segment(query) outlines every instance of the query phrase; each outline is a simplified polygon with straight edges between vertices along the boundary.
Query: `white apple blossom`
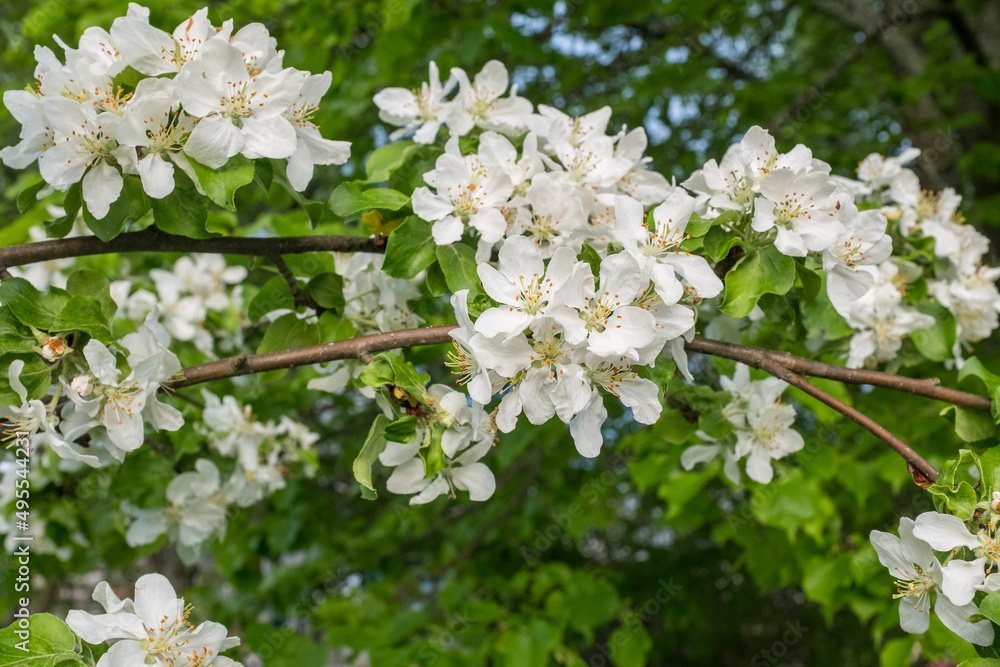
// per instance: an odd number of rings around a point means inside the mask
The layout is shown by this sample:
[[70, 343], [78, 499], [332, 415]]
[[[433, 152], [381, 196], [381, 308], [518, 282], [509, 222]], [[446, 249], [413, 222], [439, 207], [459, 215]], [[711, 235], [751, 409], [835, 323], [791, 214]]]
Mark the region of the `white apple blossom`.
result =
[[216, 169], [240, 152], [248, 158], [289, 158], [295, 153], [297, 146], [296, 128], [285, 114], [297, 100], [304, 84], [303, 77], [295, 70], [290, 68], [274, 72], [266, 70], [256, 74], [249, 74], [240, 49], [225, 40], [214, 39], [201, 46], [201, 57], [187, 64], [174, 80], [180, 101], [187, 113], [200, 119], [184, 147], [185, 154], [203, 164]]
[[107, 613], [94, 615], [82, 610], [69, 610], [66, 619], [67, 625], [85, 641], [92, 644], [109, 643], [110, 649], [97, 663], [98, 667], [133, 667], [137, 665], [155, 665], [161, 667], [178, 667], [182, 665], [194, 665], [222, 667], [242, 667], [240, 663], [218, 654], [240, 644], [239, 637], [227, 637], [226, 627], [208, 620], [195, 627], [188, 621], [190, 610], [165, 577], [155, 573], [142, 576], [136, 581], [134, 599], [120, 600], [106, 581], [99, 583], [93, 593], [93, 600], [101, 605]]
[[736, 431], [737, 441], [734, 453], [738, 459], [747, 456], [746, 471], [749, 478], [760, 483], [767, 484], [773, 478], [772, 460], [782, 458], [788, 454], [803, 449], [804, 441], [800, 433], [791, 428], [795, 418], [795, 411], [792, 406], [769, 402], [761, 394], [750, 395], [746, 416], [747, 427]]
[[379, 109], [379, 118], [383, 121], [401, 128], [390, 134], [390, 140], [396, 140], [416, 129], [412, 140], [419, 144], [429, 144], [435, 141], [441, 125], [450, 115], [452, 103], [444, 101], [458, 82], [452, 75], [442, 86], [437, 65], [432, 61], [429, 66], [429, 81], [422, 84], [420, 90], [411, 90], [404, 88], [387, 88], [380, 91], [374, 96], [374, 102]]
[[[141, 178], [144, 191], [152, 198], [163, 198], [174, 190], [174, 165], [180, 167], [197, 184], [197, 179], [183, 152], [183, 144], [194, 127], [195, 120], [179, 109], [180, 103], [172, 81], [158, 78], [142, 79], [137, 85], [134, 98], [128, 105], [118, 126], [118, 141], [122, 148], [114, 152], [121, 164], [133, 166]], [[143, 157], [136, 157], [137, 149], [141, 149]]]
[[332, 74], [328, 71], [321, 74], [301, 74], [305, 79], [298, 97], [284, 114], [294, 127], [296, 135], [296, 147], [287, 164], [287, 175], [290, 183], [296, 191], [304, 191], [312, 177], [315, 165], [339, 165], [345, 163], [350, 157], [350, 142], [329, 140], [322, 137], [319, 131], [319, 127], [312, 122], [312, 116], [318, 109], [319, 102], [331, 85]]
[[755, 231], [765, 232], [777, 227], [775, 245], [780, 252], [788, 256], [803, 257], [810, 251], [823, 251], [831, 247], [844, 232], [844, 226], [836, 217], [837, 200], [835, 183], [827, 175], [820, 172], [797, 172], [787, 168], [772, 170], [759, 188], [761, 197], [756, 200], [752, 227]]
[[458, 91], [448, 115], [447, 122], [452, 135], [462, 136], [469, 133], [475, 127], [498, 132], [511, 136], [520, 135], [526, 128], [525, 119], [532, 111], [532, 104], [525, 99], [517, 96], [517, 86], [512, 86], [508, 97], [500, 98], [508, 87], [509, 80], [506, 68], [500, 61], [490, 60], [471, 82], [466, 71], [456, 68], [451, 69], [451, 75], [458, 83]]
[[107, 214], [111, 206], [119, 197], [124, 182], [118, 169], [109, 163], [118, 144], [116, 138], [120, 117], [110, 113], [98, 114], [94, 109], [65, 98], [46, 100], [46, 117], [53, 129], [55, 146], [44, 151], [38, 159], [41, 176], [57, 190], [65, 190], [82, 179], [82, 196], [89, 210], [96, 219], [103, 219]]
[[14, 359], [8, 367], [8, 383], [21, 400], [22, 406], [0, 406], [0, 422], [3, 426], [0, 441], [12, 441], [17, 437], [25, 437], [34, 445], [45, 443], [61, 458], [78, 461], [93, 467], [100, 466], [99, 459], [78, 445], [74, 440], [97, 424], [89, 421], [76, 425], [67, 432], [61, 433], [55, 429], [60, 423], [60, 419], [39, 399], [28, 400], [26, 388], [19, 378], [25, 364], [22, 359]]
[[708, 298], [718, 295], [724, 286], [704, 258], [679, 249], [680, 244], [685, 238], [685, 230], [696, 204], [695, 199], [680, 190], [675, 190], [653, 213], [655, 227], [651, 232], [639, 202], [629, 197], [620, 196], [615, 198], [615, 220], [614, 237], [639, 264], [642, 274], [652, 279], [658, 295], [665, 303], [675, 303], [682, 298], [684, 288], [681, 279], [685, 280], [700, 298]]
[[502, 305], [485, 311], [476, 321], [475, 330], [489, 337], [501, 335], [511, 338], [530, 328], [541, 318], [550, 317], [563, 324], [577, 328], [578, 317], [573, 307], [583, 308], [586, 290], [593, 291], [593, 278], [589, 265], [577, 261], [575, 252], [567, 247], [556, 249], [546, 268], [539, 248], [529, 238], [517, 236], [506, 239], [499, 252], [499, 268], [494, 268], [486, 263], [479, 264], [478, 271], [485, 292]]
[[827, 274], [827, 292], [831, 302], [838, 313], [848, 318], [852, 303], [865, 294], [874, 283], [873, 274], [858, 269], [859, 266], [880, 264], [892, 254], [892, 240], [886, 233], [887, 220], [881, 212], [874, 210], [859, 212], [853, 201], [841, 199], [837, 217], [845, 230], [823, 254], [823, 267]]
[[915, 521], [904, 516], [899, 523], [899, 537], [880, 531], [871, 531], [870, 538], [881, 563], [895, 576], [897, 593], [892, 597], [900, 599], [899, 611], [901, 627], [904, 631], [919, 634], [926, 632], [929, 626], [932, 591], [936, 597], [933, 607], [938, 616], [947, 627], [966, 640], [979, 645], [987, 646], [993, 643], [994, 631], [990, 621], [968, 622], [969, 617], [979, 611], [973, 603], [958, 605], [942, 590], [943, 578], [942, 567], [928, 544], [915, 536]]
[[437, 159], [435, 169], [424, 175], [424, 180], [438, 191], [434, 194], [426, 187], [417, 188], [412, 195], [413, 211], [423, 219], [432, 222], [432, 233], [437, 245], [448, 245], [460, 240], [467, 226], [474, 228], [485, 242], [492, 244], [502, 239], [507, 229], [507, 223], [499, 207], [507, 202], [513, 191], [513, 185], [505, 169], [487, 163], [474, 154], [461, 156], [456, 140], [449, 142], [446, 152]]
[[954, 558], [944, 567], [940, 590], [955, 604], [961, 606], [971, 603], [977, 591], [984, 590], [991, 591], [1000, 589], [1000, 574], [990, 574], [1000, 563], [1000, 543], [997, 539], [995, 526], [990, 522], [973, 535], [959, 517], [935, 512], [925, 512], [916, 518], [913, 531], [914, 536], [922, 540], [938, 551], [949, 551], [960, 548], [967, 548], [975, 558], [971, 561]]
[[126, 16], [117, 18], [112, 25], [110, 36], [125, 63], [141, 73], [151, 76], [181, 72], [184, 66], [197, 60], [201, 55], [206, 45], [214, 41], [228, 42], [232, 32], [233, 24], [231, 20], [224, 22], [220, 28], [213, 27], [207, 18], [208, 8], [202, 8], [176, 27], [172, 34], [149, 25], [149, 9], [135, 3], [130, 3]]
[[215, 534], [224, 536], [226, 528], [225, 493], [221, 488], [219, 471], [215, 464], [206, 459], [197, 459], [194, 470], [178, 474], [166, 488], [167, 508], [137, 508], [126, 501], [122, 503], [122, 511], [133, 520], [126, 533], [125, 540], [131, 546], [139, 546], [152, 543], [165, 533], [176, 543], [178, 554], [185, 563], [192, 564], [200, 558], [203, 544]]

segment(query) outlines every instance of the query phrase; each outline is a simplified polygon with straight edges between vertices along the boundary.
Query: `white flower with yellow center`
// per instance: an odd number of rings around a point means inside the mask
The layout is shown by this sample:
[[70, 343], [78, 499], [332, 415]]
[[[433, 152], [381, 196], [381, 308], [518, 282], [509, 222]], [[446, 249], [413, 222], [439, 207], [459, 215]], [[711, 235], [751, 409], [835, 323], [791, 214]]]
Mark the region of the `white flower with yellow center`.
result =
[[419, 89], [412, 90], [395, 87], [382, 89], [374, 97], [374, 101], [379, 110], [379, 118], [383, 121], [399, 127], [390, 134], [390, 140], [396, 140], [415, 130], [413, 141], [419, 144], [429, 144], [434, 142], [444, 119], [449, 115], [452, 104], [444, 99], [454, 88], [457, 82], [452, 76], [442, 86], [437, 65], [432, 61], [429, 66], [429, 81], [423, 83]]
[[975, 604], [957, 605], [942, 589], [943, 574], [941, 566], [928, 544], [915, 535], [915, 521], [905, 517], [900, 519], [899, 537], [880, 531], [871, 531], [870, 538], [881, 564], [885, 566], [896, 579], [896, 594], [892, 596], [900, 600], [899, 612], [901, 628], [907, 632], [918, 634], [926, 632], [929, 626], [932, 592], [936, 597], [933, 608], [943, 623], [954, 632], [966, 640], [978, 645], [987, 646], [993, 644], [994, 630], [989, 620], [971, 623], [967, 619], [978, 611]]
[[96, 615], [80, 610], [70, 610], [66, 618], [67, 625], [85, 641], [92, 644], [108, 643], [112, 648], [98, 661], [98, 667], [135, 667], [139, 665], [153, 665], [161, 667], [209, 667], [242, 667], [239, 663], [218, 654], [240, 644], [239, 637], [227, 637], [226, 627], [208, 620], [195, 627], [188, 621], [192, 609], [178, 598], [170, 582], [160, 574], [146, 574], [136, 581], [134, 602], [130, 599], [121, 600], [116, 596], [107, 582], [102, 582], [94, 589], [93, 598], [107, 613]]

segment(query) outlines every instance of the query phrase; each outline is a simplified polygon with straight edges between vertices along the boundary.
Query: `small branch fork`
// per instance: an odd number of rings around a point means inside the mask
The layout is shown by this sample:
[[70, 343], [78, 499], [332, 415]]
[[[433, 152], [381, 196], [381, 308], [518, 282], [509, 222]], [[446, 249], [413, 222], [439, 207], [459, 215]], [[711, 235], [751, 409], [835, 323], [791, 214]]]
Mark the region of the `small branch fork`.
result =
[[[785, 381], [848, 417], [884, 441], [905, 459], [912, 468], [931, 481], [937, 480], [938, 472], [914, 450], [864, 414], [805, 380], [802, 375], [826, 378], [852, 384], [865, 384], [893, 389], [950, 403], [971, 409], [990, 411], [990, 400], [981, 396], [939, 386], [938, 381], [908, 378], [875, 371], [851, 369], [831, 365], [776, 351], [697, 337], [686, 345], [688, 351], [729, 358], [763, 370]], [[456, 325], [443, 325], [382, 333], [290, 350], [254, 355], [242, 355], [189, 367], [183, 370], [181, 377], [170, 384], [171, 390], [204, 382], [265, 371], [309, 365], [343, 359], [358, 359], [370, 364], [373, 353], [400, 348], [447, 343], [452, 341], [449, 333]]]
[[95, 236], [54, 239], [0, 248], [0, 276], [10, 267], [58, 259], [105, 254], [117, 254], [133, 252], [177, 252], [210, 253], [271, 257], [283, 255], [325, 251], [342, 252], [384, 252], [386, 239], [341, 235], [325, 235], [263, 238], [247, 237], [224, 237], [196, 239], [170, 234], [152, 226], [142, 231], [123, 233], [106, 243]]

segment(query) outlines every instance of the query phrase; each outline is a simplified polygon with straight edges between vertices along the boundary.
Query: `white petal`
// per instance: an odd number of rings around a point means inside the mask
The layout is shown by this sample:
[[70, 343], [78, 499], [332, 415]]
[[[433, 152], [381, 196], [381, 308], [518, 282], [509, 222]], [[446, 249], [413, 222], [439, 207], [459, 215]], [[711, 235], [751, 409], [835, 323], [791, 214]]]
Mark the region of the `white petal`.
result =
[[211, 116], [202, 119], [195, 127], [184, 147], [185, 154], [190, 158], [212, 168], [218, 168], [222, 166], [233, 156], [240, 152], [244, 143], [244, 135], [234, 126], [230, 120], [220, 116]]
[[968, 618], [979, 611], [975, 604], [957, 606], [950, 602], [947, 597], [939, 595], [935, 603], [934, 610], [945, 626], [967, 641], [980, 646], [989, 646], [993, 644], [994, 638], [994, 630], [992, 624], [989, 620], [980, 621], [976, 623], [969, 623]]
[[985, 576], [984, 567], [987, 558], [983, 557], [973, 561], [953, 560], [943, 568], [943, 580], [941, 584], [941, 591], [955, 605], [961, 606], [971, 603], [979, 586], [983, 584]]
[[138, 161], [138, 170], [144, 191], [152, 198], [159, 199], [168, 196], [174, 189], [174, 165], [156, 154], [148, 154]]
[[496, 488], [496, 482], [493, 474], [485, 464], [477, 462], [454, 469], [451, 474], [452, 481], [457, 488], [469, 491], [471, 501], [485, 501], [492, 496]]
[[979, 541], [967, 529], [964, 522], [956, 516], [941, 514], [934, 512], [925, 512], [916, 518], [913, 532], [914, 536], [930, 545], [934, 549], [938, 551], [949, 551], [957, 547], [962, 546], [973, 549], [979, 546]]
[[83, 198], [91, 214], [97, 219], [103, 219], [107, 214], [111, 205], [119, 198], [123, 185], [123, 179], [118, 170], [103, 161], [90, 169], [83, 177], [82, 190]]

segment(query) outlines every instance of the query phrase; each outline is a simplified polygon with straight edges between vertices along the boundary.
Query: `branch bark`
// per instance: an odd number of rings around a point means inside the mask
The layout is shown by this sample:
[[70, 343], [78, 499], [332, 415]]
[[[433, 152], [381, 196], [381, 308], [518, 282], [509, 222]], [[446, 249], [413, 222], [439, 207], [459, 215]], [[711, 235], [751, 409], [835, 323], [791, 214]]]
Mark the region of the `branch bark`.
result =
[[289, 350], [253, 355], [241, 355], [185, 368], [181, 371], [180, 378], [170, 383], [172, 389], [185, 387], [213, 380], [344, 359], [360, 359], [367, 362], [371, 360], [371, 354], [398, 348], [446, 343], [452, 340], [448, 334], [456, 325], [437, 326], [387, 332]]
[[884, 441], [927, 479], [934, 483], [938, 477], [938, 471], [910, 447], [883, 427], [859, 411], [827, 393], [809, 382], [790, 369], [771, 358], [765, 357], [760, 360], [760, 368], [792, 385], [848, 417]]
[[[873, 371], [844, 368], [798, 357], [787, 353], [697, 337], [686, 345], [686, 350], [735, 360], [766, 371], [809, 394], [850, 418], [890, 445], [916, 470], [930, 481], [937, 480], [937, 471], [910, 447], [867, 416], [805, 380], [801, 375], [826, 378], [852, 384], [869, 384], [932, 398], [973, 409], [990, 411], [990, 400], [984, 397], [938, 386], [937, 380], [920, 380]], [[241, 355], [186, 368], [168, 387], [174, 389], [236, 376], [352, 358], [370, 363], [373, 353], [399, 348], [447, 343], [452, 341], [449, 333], [456, 325], [442, 325], [375, 334], [302, 348], [255, 355]]]
[[106, 243], [95, 236], [76, 237], [43, 241], [0, 248], [0, 273], [11, 267], [58, 259], [105, 254], [117, 254], [133, 252], [193, 252], [272, 257], [282, 255], [324, 251], [343, 252], [384, 252], [385, 239], [340, 235], [324, 235], [264, 238], [226, 237], [196, 239], [165, 233], [154, 226], [141, 231], [124, 233]]
[[705, 338], [697, 337], [685, 345], [687, 350], [734, 360], [756, 368], [767, 370], [762, 364], [766, 361], [773, 361], [794, 372], [801, 375], [830, 379], [850, 384], [879, 386], [918, 395], [953, 404], [970, 409], [989, 412], [991, 407], [990, 399], [982, 396], [940, 386], [938, 379], [914, 379], [871, 370], [853, 369], [828, 364], [762, 348], [729, 343]]

